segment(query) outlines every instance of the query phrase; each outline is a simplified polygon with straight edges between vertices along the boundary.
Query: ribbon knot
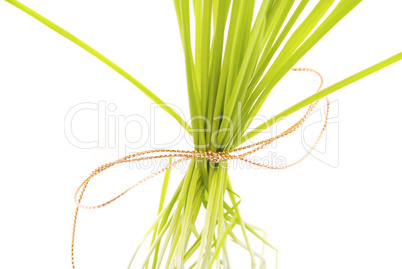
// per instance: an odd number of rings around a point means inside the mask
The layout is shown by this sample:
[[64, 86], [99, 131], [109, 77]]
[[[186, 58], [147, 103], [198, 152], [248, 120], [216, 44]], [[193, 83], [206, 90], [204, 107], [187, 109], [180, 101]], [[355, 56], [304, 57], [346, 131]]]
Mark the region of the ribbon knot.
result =
[[200, 158], [209, 160], [216, 163], [223, 161], [224, 161], [235, 158], [235, 156], [228, 155], [228, 153], [226, 152], [220, 152], [208, 151], [206, 152], [197, 152], [194, 154], [194, 158]]

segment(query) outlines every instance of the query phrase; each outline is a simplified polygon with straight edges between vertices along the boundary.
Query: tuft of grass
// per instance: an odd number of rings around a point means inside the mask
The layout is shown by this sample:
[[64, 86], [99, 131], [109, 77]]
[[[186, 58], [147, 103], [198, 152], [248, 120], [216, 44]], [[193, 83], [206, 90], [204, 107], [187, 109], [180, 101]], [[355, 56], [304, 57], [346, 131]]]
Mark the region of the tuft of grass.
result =
[[[234, 149], [281, 119], [318, 100], [329, 94], [369, 75], [402, 59], [402, 52], [347, 78], [293, 105], [251, 131], [245, 132], [276, 85], [306, 53], [342, 19], [359, 4], [362, 0], [320, 0], [302, 22], [298, 19], [310, 2], [306, 0], [298, 1], [296, 8], [291, 9], [296, 4], [294, 0], [263, 0], [261, 5], [255, 5], [255, 0], [173, 0], [185, 57], [191, 125], [187, 124], [178, 114], [156, 95], [124, 70], [78, 38], [16, 0], [5, 0], [89, 52], [128, 80], [181, 124], [193, 137], [195, 151], [221, 151]], [[166, 195], [169, 184], [170, 170], [166, 174], [163, 184], [157, 218], [146, 233], [135, 251], [128, 267], [133, 268], [139, 248], [147, 248], [149, 252], [144, 256], [141, 268], [230, 268], [228, 239], [246, 250], [250, 258], [250, 268], [265, 268], [264, 249], [260, 254], [251, 244], [250, 236], [257, 238], [264, 245], [279, 253], [268, 241], [264, 231], [244, 221], [240, 212], [240, 198], [233, 190], [225, 162], [214, 163], [203, 159], [191, 160], [187, 173], [166, 205]], [[195, 31], [195, 49], [193, 54], [191, 31]], [[196, 19], [194, 27], [190, 26], [191, 15]], [[205, 211], [205, 218], [200, 220], [200, 211]], [[196, 226], [197, 220], [203, 222], [202, 228]], [[238, 235], [234, 234], [236, 226], [242, 232]]]

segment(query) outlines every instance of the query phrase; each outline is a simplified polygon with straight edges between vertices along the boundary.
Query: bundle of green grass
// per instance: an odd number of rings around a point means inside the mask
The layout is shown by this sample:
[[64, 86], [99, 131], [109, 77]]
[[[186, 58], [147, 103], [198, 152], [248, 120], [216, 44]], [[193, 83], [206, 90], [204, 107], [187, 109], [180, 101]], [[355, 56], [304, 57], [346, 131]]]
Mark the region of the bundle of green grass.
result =
[[[254, 0], [192, 0], [174, 0], [185, 58], [189, 103], [192, 120], [190, 126], [172, 109], [147, 88], [118, 66], [79, 39], [17, 1], [6, 0], [89, 52], [126, 78], [180, 123], [193, 137], [195, 150], [219, 152], [235, 149], [282, 118], [347, 85], [402, 59], [402, 52], [329, 87], [305, 99], [248, 132], [251, 121], [256, 115], [275, 86], [308, 51], [345, 16], [361, 2], [360, 0], [328, 0], [320, 0], [301, 23], [296, 23], [308, 4], [309, 0], [263, 0], [261, 5], [256, 5]], [[230, 268], [228, 241], [240, 245], [250, 257], [250, 268], [266, 268], [264, 256], [252, 246], [250, 237], [256, 237], [265, 245], [276, 251], [267, 241], [262, 230], [244, 221], [240, 212], [240, 200], [233, 189], [228, 174], [226, 162], [215, 162], [205, 159], [193, 159], [189, 165], [188, 170], [169, 202], [165, 201], [171, 171], [166, 172], [157, 218], [145, 235], [132, 258], [129, 268]], [[147, 255], [140, 257], [135, 256], [140, 248], [147, 248]], [[190, 16], [194, 16], [195, 27], [190, 26]], [[195, 43], [191, 39], [191, 31], [195, 31]], [[201, 211], [205, 212], [205, 218], [199, 217]]]

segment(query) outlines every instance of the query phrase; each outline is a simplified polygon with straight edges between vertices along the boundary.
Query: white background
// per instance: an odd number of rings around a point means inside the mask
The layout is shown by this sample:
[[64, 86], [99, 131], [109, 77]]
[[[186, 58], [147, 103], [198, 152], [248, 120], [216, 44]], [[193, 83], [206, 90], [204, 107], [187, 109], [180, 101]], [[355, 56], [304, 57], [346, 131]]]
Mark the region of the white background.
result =
[[[97, 166], [122, 156], [123, 152], [111, 143], [90, 149], [76, 148], [65, 136], [65, 116], [72, 107], [83, 102], [97, 104], [101, 101], [116, 105], [116, 111], [106, 113], [110, 117], [140, 115], [149, 121], [152, 102], [132, 85], [98, 60], [67, 40], [5, 2], [0, 1], [0, 84], [1, 93], [0, 118], [0, 185], [0, 268], [21, 268], [61, 269], [70, 268], [69, 248], [74, 207], [72, 196], [79, 183]], [[281, 171], [233, 168], [231, 175], [234, 188], [242, 198], [241, 210], [245, 219], [267, 230], [270, 242], [280, 250], [279, 269], [377, 268], [402, 269], [402, 196], [400, 120], [401, 115], [402, 63], [398, 63], [329, 96], [335, 104], [326, 139], [314, 157], [293, 168]], [[103, 1], [88, 0], [84, 1], [24, 0], [25, 4], [76, 35], [117, 63], [167, 102], [178, 106], [188, 116], [184, 63], [173, 1]], [[327, 86], [401, 51], [402, 2], [397, 0], [375, 1], [363, 2], [311, 50], [296, 66], [316, 68], [325, 76]], [[162, 179], [157, 177], [105, 209], [83, 213], [80, 218], [77, 242], [77, 268], [125, 268], [136, 244], [155, 216]], [[269, 117], [281, 111], [314, 91], [318, 82], [313, 76], [289, 73], [274, 91], [260, 114]], [[89, 193], [91, 202], [101, 201], [146, 175], [149, 171], [134, 171], [122, 166], [101, 177]], [[97, 110], [76, 116], [73, 127], [76, 136], [85, 141], [97, 140], [98, 132]], [[181, 128], [176, 122], [158, 110], [156, 118], [155, 142], [165, 143], [175, 137]], [[145, 138], [151, 133], [133, 122], [119, 130], [107, 125], [108, 132], [118, 131], [123, 145], [126, 135], [131, 141], [140, 140], [142, 151], [156, 146]], [[279, 142], [274, 151], [292, 161], [306, 152], [300, 132]], [[239, 251], [242, 255], [233, 268], [248, 268], [248, 254]], [[181, 171], [173, 171], [172, 188], [179, 183]], [[180, 141], [174, 148], [189, 148], [188, 142]], [[281, 124], [283, 128], [296, 120], [295, 116]], [[307, 145], [313, 140], [306, 137]]]

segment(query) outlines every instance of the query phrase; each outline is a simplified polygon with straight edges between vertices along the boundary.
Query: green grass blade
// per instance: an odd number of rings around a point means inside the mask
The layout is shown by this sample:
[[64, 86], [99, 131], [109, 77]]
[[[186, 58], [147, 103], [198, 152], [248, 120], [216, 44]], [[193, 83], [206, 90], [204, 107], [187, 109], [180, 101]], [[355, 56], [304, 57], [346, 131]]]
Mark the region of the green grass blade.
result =
[[[309, 0], [303, 0], [296, 9], [289, 20], [277, 39], [274, 39], [278, 33], [275, 34], [271, 40], [267, 45], [263, 53], [259, 62], [252, 80], [248, 88], [248, 93], [251, 93], [252, 91], [257, 85], [260, 80], [273, 56], [286, 37], [296, 21], [299, 17], [302, 11], [303, 11]], [[282, 23], [278, 23], [275, 27], [275, 32], [280, 30]], [[285, 10], [279, 20], [281, 21], [285, 19], [281, 17], [288, 14]], [[273, 47], [270, 44], [275, 40]]]
[[[294, 1], [292, 0], [288, 0], [284, 1], [278, 1], [272, 6], [272, 1], [266, 1], [261, 8], [255, 24], [253, 28], [252, 37], [254, 36], [256, 28], [260, 26], [262, 31], [260, 35], [256, 37], [254, 44], [249, 44], [254, 46], [251, 51], [251, 58], [245, 57], [245, 60], [250, 60], [247, 65], [242, 65], [241, 71], [247, 70], [244, 72], [240, 72], [233, 91], [232, 97], [233, 99], [228, 101], [228, 105], [238, 104], [238, 111], [234, 111], [237, 115], [242, 110], [239, 104], [242, 104], [247, 97], [251, 94], [253, 87], [250, 82], [255, 74], [254, 73], [256, 69], [259, 58], [264, 61], [264, 55], [268, 53], [269, 49], [274, 41], [278, 32], [284, 21]], [[235, 116], [232, 111], [231, 119], [234, 121], [234, 126], [239, 126], [231, 133], [228, 132], [222, 133], [223, 138], [219, 139], [219, 142], [223, 145], [230, 140], [236, 141], [242, 133], [243, 126], [238, 122], [242, 119]], [[261, 52], [265, 45], [266, 47], [264, 54], [260, 56]], [[260, 15], [263, 16], [261, 21], [258, 19], [261, 19]], [[222, 128], [226, 127], [224, 124]]]
[[278, 114], [274, 117], [260, 125], [242, 137], [241, 143], [245, 142], [277, 122], [281, 119], [318, 100], [344, 87], [361, 79], [382, 69], [401, 60], [402, 60], [402, 52], [401, 52], [379, 63], [372, 66], [349, 77], [307, 98], [292, 106]]
[[100, 53], [78, 38], [59, 26], [44, 17], [21, 3], [15, 0], [4, 0], [11, 4], [34, 18], [59, 34], [71, 41], [91, 54], [113, 69], [114, 70], [133, 84], [154, 102], [167, 112], [183, 126], [185, 130], [191, 134], [191, 127], [187, 124], [185, 120], [183, 119], [171, 108], [156, 95], [146, 87], [133, 77], [120, 67]]
[[182, 39], [183, 48], [185, 56], [185, 60], [187, 80], [188, 94], [189, 104], [193, 129], [198, 131], [193, 133], [193, 137], [196, 150], [206, 150], [203, 148], [205, 145], [205, 135], [201, 132], [204, 121], [198, 117], [203, 114], [201, 114], [201, 107], [199, 101], [201, 97], [200, 92], [197, 81], [196, 70], [194, 63], [194, 59], [192, 51], [190, 36], [190, 25], [189, 2], [188, 0], [175, 0], [176, 11], [180, 30]]
[[[321, 0], [315, 7], [307, 17], [292, 35], [286, 43], [284, 47], [270, 68], [267, 73], [262, 79], [254, 91], [249, 97], [244, 109], [245, 113], [248, 113], [254, 103], [267, 86], [271, 82], [273, 73], [278, 72], [283, 64], [297, 49], [303, 42], [310, 33], [333, 4], [334, 0]], [[291, 69], [289, 68], [285, 73]]]
[[[235, 22], [234, 36], [233, 43], [233, 48], [231, 51], [231, 62], [229, 68], [228, 74], [228, 78], [226, 84], [225, 100], [228, 100], [232, 95], [232, 89], [237, 79], [239, 70], [243, 64], [244, 57], [246, 50], [250, 34], [254, 9], [254, 0], [248, 0], [246, 1], [242, 0], [240, 4], [240, 8], [239, 14]], [[230, 101], [226, 101], [227, 104]], [[228, 115], [225, 112], [224, 115]], [[266, 0], [263, 2], [267, 2]], [[225, 110], [226, 112], [226, 105]]]
[[[209, 90], [208, 105], [206, 117], [207, 117], [209, 123], [213, 122], [215, 107], [219, 105], [216, 101], [217, 92], [221, 73], [222, 64], [222, 60], [224, 40], [225, 28], [228, 16], [229, 7], [230, 7], [231, 0], [220, 0], [217, 9], [217, 16], [215, 25], [211, 51], [210, 73], [209, 76]], [[208, 130], [206, 143], [209, 148], [210, 146], [211, 134], [211, 130]]]
[[[258, 14], [254, 25], [248, 38], [248, 42], [245, 46], [242, 59], [238, 55], [234, 56], [235, 59], [241, 60], [241, 64], [237, 71], [235, 67], [231, 69], [232, 72], [236, 72], [236, 77], [232, 83], [231, 81], [231, 73], [229, 73], [228, 83], [227, 87], [229, 95], [225, 98], [224, 117], [230, 118], [232, 121], [236, 122], [236, 112], [235, 108], [242, 100], [247, 92], [243, 89], [246, 89], [254, 70], [259, 57], [258, 53], [260, 50], [261, 42], [266, 21], [266, 15], [271, 5], [271, 0], [265, 0]], [[224, 145], [229, 138], [230, 132], [221, 132], [218, 136], [218, 144]], [[220, 127], [221, 129], [225, 129], [229, 127], [230, 121], [223, 121]], [[236, 48], [239, 50], [242, 48]], [[236, 124], [234, 124], [235, 128]]]
[[[243, 113], [243, 122], [248, 123], [242, 129], [243, 134], [265, 101], [272, 89], [289, 70], [329, 31], [344, 17], [359, 4], [362, 0], [342, 0], [318, 28], [314, 32], [286, 62], [282, 63], [278, 63], [277, 69], [273, 69], [275, 64], [269, 69], [273, 71], [268, 73], [264, 79], [268, 80], [260, 83], [258, 87], [260, 87], [264, 82], [266, 86], [263, 93], [256, 100], [250, 111], [249, 110], [250, 103], [246, 104]], [[237, 140], [234, 144], [238, 144]]]
[[212, 0], [204, 0], [202, 11], [201, 34], [200, 47], [199, 57], [196, 57], [197, 71], [197, 75], [199, 88], [201, 92], [201, 115], [206, 115], [207, 113], [208, 102], [209, 92], [209, 76], [210, 54], [211, 26], [212, 6]]
[[219, 253], [224, 244], [227, 237], [234, 227], [235, 225], [236, 224], [232, 224], [227, 226], [222, 236], [218, 241], [216, 244], [215, 248], [215, 252], [207, 268], [212, 268], [213, 262], [215, 260], [216, 260]]

